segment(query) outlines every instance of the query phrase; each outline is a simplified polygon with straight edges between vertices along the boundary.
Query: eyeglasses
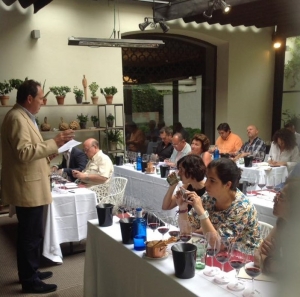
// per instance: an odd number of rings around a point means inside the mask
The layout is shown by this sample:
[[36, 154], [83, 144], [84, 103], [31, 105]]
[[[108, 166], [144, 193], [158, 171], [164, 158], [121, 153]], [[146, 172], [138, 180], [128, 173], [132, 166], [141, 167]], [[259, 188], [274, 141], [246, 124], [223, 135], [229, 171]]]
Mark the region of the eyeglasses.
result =
[[173, 146], [177, 146], [183, 141], [179, 141], [177, 144], [172, 143]]
[[85, 149], [83, 149], [84, 153], [87, 153], [90, 149], [90, 148], [94, 146], [92, 144], [89, 148]]

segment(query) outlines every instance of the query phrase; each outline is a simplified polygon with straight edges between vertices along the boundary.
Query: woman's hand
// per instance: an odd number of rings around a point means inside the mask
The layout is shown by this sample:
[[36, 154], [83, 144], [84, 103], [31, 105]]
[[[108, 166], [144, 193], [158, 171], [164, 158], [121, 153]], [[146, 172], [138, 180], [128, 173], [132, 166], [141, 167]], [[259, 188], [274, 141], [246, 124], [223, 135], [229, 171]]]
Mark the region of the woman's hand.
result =
[[[179, 207], [179, 209], [183, 209], [185, 208], [186, 210], [187, 206], [187, 203], [185, 198], [184, 198], [181, 190], [177, 190], [179, 191], [176, 191], [175, 195], [176, 199], [176, 202]], [[188, 190], [183, 189], [186, 191]]]
[[269, 240], [264, 240], [261, 245], [261, 254], [265, 255], [266, 256], [272, 256], [274, 254], [275, 250], [275, 244], [273, 239], [272, 238], [270, 242]]
[[204, 212], [205, 211], [203, 207], [201, 197], [198, 196], [196, 192], [192, 191], [186, 191], [186, 195], [187, 199], [186, 200], [187, 204], [191, 205], [194, 208], [198, 215], [202, 215]]

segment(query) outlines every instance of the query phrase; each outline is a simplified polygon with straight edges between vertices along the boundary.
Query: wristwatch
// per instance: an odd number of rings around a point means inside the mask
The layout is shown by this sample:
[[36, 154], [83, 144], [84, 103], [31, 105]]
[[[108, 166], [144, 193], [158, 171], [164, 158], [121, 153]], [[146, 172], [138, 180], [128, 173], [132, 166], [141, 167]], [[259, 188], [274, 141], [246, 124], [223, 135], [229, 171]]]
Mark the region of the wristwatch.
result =
[[209, 214], [206, 210], [200, 217], [199, 215], [199, 219], [202, 220], [208, 218], [209, 218]]

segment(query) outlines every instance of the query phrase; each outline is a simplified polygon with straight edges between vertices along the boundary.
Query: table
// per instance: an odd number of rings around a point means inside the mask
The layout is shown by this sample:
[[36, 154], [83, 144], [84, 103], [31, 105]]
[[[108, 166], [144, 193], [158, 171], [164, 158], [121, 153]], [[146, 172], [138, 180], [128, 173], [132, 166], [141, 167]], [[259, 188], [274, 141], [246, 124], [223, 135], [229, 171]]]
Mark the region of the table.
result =
[[[136, 201], [140, 201], [140, 206], [145, 207], [152, 209], [156, 212], [162, 212], [162, 207], [161, 209], [163, 199], [169, 187], [169, 185], [165, 178], [161, 178], [160, 175], [154, 174], [146, 174], [139, 171], [134, 170], [132, 163], [120, 166], [114, 166], [114, 175], [124, 177], [128, 179], [128, 182], [125, 190], [124, 199], [129, 200], [133, 197]], [[170, 216], [174, 216], [176, 212], [176, 208], [168, 211], [163, 212]]]
[[[242, 292], [233, 292], [226, 289], [226, 286], [222, 286], [214, 284], [211, 279], [204, 276], [202, 271], [197, 271], [195, 277], [191, 279], [180, 279], [175, 277], [174, 272], [173, 260], [171, 254], [165, 260], [147, 260], [142, 258], [143, 252], [133, 250], [133, 245], [123, 245], [121, 241], [121, 234], [118, 220], [115, 216], [113, 226], [107, 227], [99, 227], [97, 220], [88, 221], [88, 233], [85, 259], [84, 278], [84, 297], [105, 297], [109, 296], [136, 297], [160, 296], [169, 297], [180, 296], [223, 297], [242, 296]], [[260, 291], [263, 296], [275, 296], [276, 285], [275, 283], [259, 281], [255, 283], [256, 289]], [[151, 240], [152, 231], [148, 230], [148, 240]], [[246, 280], [247, 286], [251, 285], [251, 281]], [[229, 274], [234, 278], [234, 270]], [[162, 236], [156, 231], [158, 238]]]
[[[43, 256], [44, 256], [54, 262], [62, 263], [62, 254], [60, 244], [66, 242], [76, 242], [86, 238], [87, 236], [87, 221], [93, 219], [97, 218], [97, 214], [96, 209], [97, 201], [95, 192], [85, 188], [74, 189], [62, 194], [56, 192], [52, 192], [53, 203], [45, 207], [45, 229], [43, 247]], [[69, 192], [74, 190], [74, 193]]]

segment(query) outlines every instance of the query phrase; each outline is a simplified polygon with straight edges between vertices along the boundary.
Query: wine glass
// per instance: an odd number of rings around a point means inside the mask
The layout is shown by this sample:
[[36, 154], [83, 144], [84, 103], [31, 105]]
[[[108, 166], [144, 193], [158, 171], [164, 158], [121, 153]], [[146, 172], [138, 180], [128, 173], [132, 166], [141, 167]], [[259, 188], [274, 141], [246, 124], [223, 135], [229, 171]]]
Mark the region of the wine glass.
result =
[[266, 188], [267, 188], [269, 192], [269, 197], [271, 194], [271, 190], [273, 190], [275, 185], [275, 177], [273, 176], [267, 176], [266, 181]]
[[218, 267], [214, 267], [214, 256], [219, 252], [221, 243], [221, 239], [220, 235], [216, 232], [207, 232], [205, 235], [205, 237], [208, 243], [207, 250], [207, 256], [212, 258], [212, 263], [211, 267], [205, 269], [203, 273], [207, 276], [213, 277], [218, 274], [220, 269]]
[[234, 268], [236, 272], [235, 277], [235, 281], [231, 282], [227, 285], [227, 288], [233, 291], [240, 291], [244, 289], [245, 287], [242, 282], [239, 281], [238, 276], [240, 269], [245, 266], [246, 260], [246, 254], [242, 252], [243, 247], [243, 243], [233, 242], [230, 247], [230, 251], [229, 264], [230, 264], [232, 268]]
[[150, 229], [153, 230], [154, 233], [157, 228], [158, 228], [159, 224], [159, 219], [155, 214], [153, 211], [148, 211], [147, 216], [147, 224]]
[[170, 228], [170, 224], [171, 218], [167, 216], [164, 216], [160, 217], [160, 218], [164, 225], [159, 226], [158, 228], [158, 232], [162, 234], [162, 240], [164, 239], [164, 235], [168, 232]]
[[253, 191], [255, 188], [255, 186], [257, 182], [256, 176], [251, 176], [246, 179], [248, 179], [247, 183], [250, 189], [250, 190], [251, 191], [247, 192], [247, 196], [254, 196], [255, 194], [254, 195]]
[[68, 181], [68, 176], [66, 172], [63, 172], [62, 175], [61, 181], [60, 181], [63, 186], [64, 190], [66, 187], [65, 186]]
[[258, 181], [258, 186], [259, 186], [261, 190], [265, 187], [266, 183], [266, 182], [264, 177], [260, 177]]
[[261, 151], [258, 151], [257, 154], [257, 158], [259, 162], [263, 162], [265, 157], [265, 153]]
[[228, 237], [222, 236], [221, 239], [221, 243], [219, 252], [215, 255], [216, 259], [221, 265], [222, 266], [221, 273], [215, 276], [214, 281], [218, 283], [219, 284], [225, 284], [229, 283], [229, 279], [227, 275], [224, 272], [224, 264], [229, 261], [229, 249], [230, 251], [229, 244], [230, 244], [227, 238]]
[[243, 295], [245, 297], [261, 297], [261, 293], [254, 289], [254, 278], [261, 274], [261, 268], [255, 265], [253, 261], [255, 252], [255, 249], [253, 249], [247, 252], [251, 253], [247, 255], [247, 258], [245, 267], [245, 271], [252, 279], [252, 288], [248, 288], [244, 290]]
[[191, 223], [187, 220], [180, 220], [178, 221], [180, 232], [180, 240], [184, 242], [188, 242], [191, 239], [192, 235], [192, 230]]

